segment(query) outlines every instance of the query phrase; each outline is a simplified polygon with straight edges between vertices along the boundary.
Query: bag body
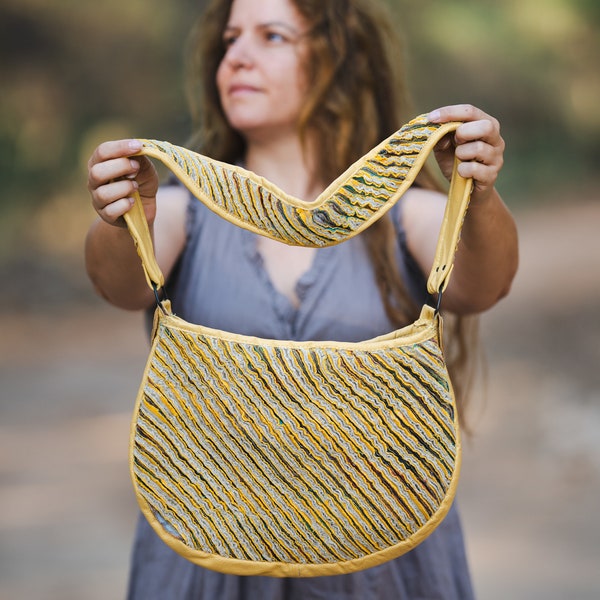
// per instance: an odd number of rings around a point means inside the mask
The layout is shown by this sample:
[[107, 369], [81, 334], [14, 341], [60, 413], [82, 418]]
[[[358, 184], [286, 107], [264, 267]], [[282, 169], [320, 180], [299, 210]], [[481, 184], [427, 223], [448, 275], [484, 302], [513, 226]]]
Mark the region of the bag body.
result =
[[131, 471], [141, 509], [165, 542], [188, 559], [209, 568], [242, 574], [301, 576], [343, 573], [368, 567], [404, 553], [425, 538], [449, 510], [457, 481], [460, 456], [457, 416], [439, 342], [438, 317], [426, 309], [416, 324], [384, 337], [358, 343], [283, 342], [229, 334], [194, 325], [157, 309], [156, 331], [135, 413], [131, 442]]
[[[192, 562], [217, 571], [239, 575], [310, 576], [342, 574], [374, 566], [403, 554], [424, 539], [441, 521], [453, 503], [460, 467], [460, 439], [455, 401], [441, 346], [441, 317], [435, 308], [425, 305], [417, 322], [389, 334], [358, 343], [281, 341], [244, 336], [192, 324], [172, 314], [168, 300], [159, 301], [158, 294], [152, 345], [136, 404], [130, 437], [130, 469], [138, 502], [146, 518], [164, 542]], [[446, 287], [471, 185], [455, 176], [428, 288], [440, 292]], [[347, 177], [362, 180], [363, 191], [353, 189], [352, 204], [367, 205], [374, 186], [365, 184], [364, 169], [373, 159], [389, 161], [389, 139], [337, 180], [304, 215], [305, 222], [334, 223], [327, 210], [339, 216], [334, 200], [339, 187], [348, 190]], [[126, 218], [138, 248], [150, 285], [157, 291], [163, 283], [144, 229], [143, 210]], [[199, 169], [226, 167], [178, 148], [176, 152], [194, 167], [186, 175], [172, 168], [190, 189], [198, 191]], [[389, 208], [400, 195], [386, 182], [387, 198], [332, 243], [356, 234]], [[271, 186], [273, 214], [294, 214], [302, 207]], [[251, 214], [248, 197], [265, 199], [264, 180], [234, 167], [233, 175], [245, 178], [259, 190], [254, 196], [239, 194], [246, 213]], [[438, 137], [427, 136], [428, 151], [447, 129], [432, 126]], [[413, 163], [412, 177], [424, 160], [421, 146]], [[262, 225], [264, 214], [252, 223], [236, 222], [250, 229]], [[205, 191], [195, 195], [210, 206], [210, 198]], [[264, 227], [270, 237], [282, 221], [275, 217], [276, 227]]]

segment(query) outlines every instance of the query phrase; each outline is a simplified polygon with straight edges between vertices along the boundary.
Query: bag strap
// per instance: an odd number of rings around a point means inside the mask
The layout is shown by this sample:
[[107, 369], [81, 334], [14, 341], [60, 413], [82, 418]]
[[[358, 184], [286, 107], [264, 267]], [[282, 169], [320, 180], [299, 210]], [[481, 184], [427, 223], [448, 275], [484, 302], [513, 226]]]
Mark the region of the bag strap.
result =
[[[411, 121], [356, 162], [339, 177], [313, 202], [307, 203], [287, 194], [267, 180], [242, 168], [217, 161], [169, 143], [152, 140], [141, 140], [143, 147], [139, 154], [158, 159], [166, 165], [191, 192], [209, 208], [232, 223], [254, 232], [291, 245], [322, 247], [337, 244], [358, 234], [386, 213], [410, 187], [435, 145], [444, 135], [457, 129], [461, 122], [438, 124], [430, 123], [424, 114]], [[431, 294], [442, 292], [447, 286], [462, 225], [469, 201], [473, 181], [461, 177], [456, 170], [459, 162], [455, 160], [448, 199], [437, 245], [434, 263], [428, 281], [428, 290]], [[156, 291], [164, 285], [164, 277], [156, 261], [151, 238], [139, 195], [136, 190], [134, 206], [124, 217], [140, 256], [149, 286]]]
[[[459, 175], [457, 171], [460, 161], [455, 158], [449, 192], [436, 249], [433, 265], [427, 283], [427, 289], [430, 294], [441, 294], [447, 287], [454, 264], [454, 259], [466, 213], [468, 208], [473, 187], [472, 177], [467, 179]], [[440, 299], [438, 297], [438, 307]]]

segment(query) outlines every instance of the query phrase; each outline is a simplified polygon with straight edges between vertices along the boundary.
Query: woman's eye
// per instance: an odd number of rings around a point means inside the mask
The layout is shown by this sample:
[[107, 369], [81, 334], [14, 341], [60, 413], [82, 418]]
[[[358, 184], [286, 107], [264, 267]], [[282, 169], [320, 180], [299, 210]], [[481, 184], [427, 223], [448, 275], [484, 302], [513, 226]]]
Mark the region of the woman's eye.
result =
[[272, 42], [281, 42], [285, 41], [285, 39], [284, 35], [278, 32], [272, 31], [270, 31], [265, 33], [265, 37], [267, 41]]
[[223, 36], [223, 45], [225, 49], [227, 49], [232, 46], [235, 42], [237, 38], [237, 37], [233, 35]]

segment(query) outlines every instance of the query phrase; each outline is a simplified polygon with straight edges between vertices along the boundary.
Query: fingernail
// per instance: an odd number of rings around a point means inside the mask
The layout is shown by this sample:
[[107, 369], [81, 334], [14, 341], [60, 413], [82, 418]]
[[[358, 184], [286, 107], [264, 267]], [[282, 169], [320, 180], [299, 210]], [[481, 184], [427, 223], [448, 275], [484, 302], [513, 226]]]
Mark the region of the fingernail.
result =
[[130, 164], [132, 169], [137, 170], [139, 169], [139, 162], [134, 160], [130, 160]]
[[135, 139], [133, 139], [128, 141], [128, 146], [130, 150], [134, 151], [138, 151], [142, 149], [142, 144], [139, 140]]
[[439, 120], [441, 116], [441, 112], [438, 110], [434, 110], [428, 114], [428, 117], [429, 121], [434, 122], [438, 121]]

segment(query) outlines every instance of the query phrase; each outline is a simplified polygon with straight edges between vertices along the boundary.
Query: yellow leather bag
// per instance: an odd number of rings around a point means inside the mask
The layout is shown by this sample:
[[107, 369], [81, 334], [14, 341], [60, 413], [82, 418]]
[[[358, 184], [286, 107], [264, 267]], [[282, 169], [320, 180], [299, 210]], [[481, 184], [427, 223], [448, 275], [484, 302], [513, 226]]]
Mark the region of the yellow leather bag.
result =
[[[395, 332], [359, 343], [284, 341], [244, 336], [189, 323], [173, 314], [168, 300], [159, 300], [164, 278], [156, 262], [139, 196], [125, 220], [135, 241], [149, 284], [158, 295], [152, 346], [135, 407], [130, 443], [130, 472], [142, 512], [165, 543], [190, 561], [214, 570], [239, 575], [306, 576], [342, 574], [374, 566], [405, 553], [428, 536], [450, 510], [461, 464], [457, 409], [441, 346], [441, 317], [435, 307], [424, 305], [419, 320]], [[411, 185], [436, 142], [460, 123], [432, 124], [423, 115], [404, 126], [343, 173], [312, 203], [302, 203], [251, 172], [218, 162], [167, 143], [145, 140], [141, 154], [160, 159], [208, 207], [235, 224], [286, 243], [318, 247], [339, 243], [359, 233], [384, 214]], [[440, 295], [448, 283], [462, 223], [469, 202], [471, 182], [459, 176], [455, 168], [428, 289]]]

